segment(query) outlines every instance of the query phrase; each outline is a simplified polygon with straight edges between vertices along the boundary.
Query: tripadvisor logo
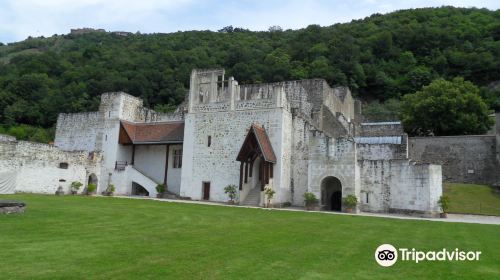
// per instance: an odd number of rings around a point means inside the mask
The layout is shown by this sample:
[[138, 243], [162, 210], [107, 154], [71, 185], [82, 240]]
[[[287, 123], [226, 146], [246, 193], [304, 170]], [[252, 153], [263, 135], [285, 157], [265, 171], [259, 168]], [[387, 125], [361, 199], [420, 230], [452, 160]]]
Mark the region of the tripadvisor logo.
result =
[[417, 263], [424, 261], [479, 261], [481, 253], [481, 251], [462, 251], [457, 248], [453, 250], [444, 249], [437, 251], [420, 251], [413, 248], [411, 250], [407, 248], [399, 248], [399, 250], [390, 244], [381, 244], [375, 251], [375, 259], [378, 264], [384, 267], [388, 267], [393, 265], [397, 262], [398, 258], [402, 261], [409, 261]]

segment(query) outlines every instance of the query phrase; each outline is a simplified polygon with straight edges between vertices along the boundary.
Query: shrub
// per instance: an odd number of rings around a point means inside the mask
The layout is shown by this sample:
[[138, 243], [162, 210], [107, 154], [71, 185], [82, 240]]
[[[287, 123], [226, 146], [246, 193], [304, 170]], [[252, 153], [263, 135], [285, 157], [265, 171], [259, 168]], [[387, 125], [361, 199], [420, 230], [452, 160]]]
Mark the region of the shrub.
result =
[[114, 185], [113, 184], [109, 184], [106, 190], [106, 192], [110, 193], [114, 193], [116, 189]]
[[227, 194], [231, 201], [233, 201], [237, 196], [237, 187], [234, 185], [229, 185], [224, 188], [224, 192]]
[[87, 194], [91, 194], [95, 192], [97, 188], [96, 184], [92, 183], [90, 183], [89, 185], [88, 183], [87, 190]]
[[75, 193], [80, 189], [83, 184], [82, 183], [77, 181], [73, 181], [70, 186], [71, 191]]
[[315, 194], [310, 192], [306, 192], [305, 194], [304, 192], [304, 198], [305, 204], [306, 206], [310, 206], [315, 205], [319, 201]]
[[443, 195], [439, 198], [438, 202], [443, 212], [443, 213], [447, 213], [449, 209], [449, 205], [450, 201], [449, 202], [449, 197], [445, 195]]
[[272, 187], [267, 186], [264, 191], [264, 193], [267, 199], [267, 205], [269, 208], [271, 200], [274, 196], [276, 192], [271, 188]]
[[163, 184], [158, 184], [156, 187], [156, 189], [157, 193], [161, 194], [165, 192], [165, 185]]
[[344, 205], [348, 208], [353, 208], [357, 205], [358, 201], [356, 196], [351, 194], [344, 198]]

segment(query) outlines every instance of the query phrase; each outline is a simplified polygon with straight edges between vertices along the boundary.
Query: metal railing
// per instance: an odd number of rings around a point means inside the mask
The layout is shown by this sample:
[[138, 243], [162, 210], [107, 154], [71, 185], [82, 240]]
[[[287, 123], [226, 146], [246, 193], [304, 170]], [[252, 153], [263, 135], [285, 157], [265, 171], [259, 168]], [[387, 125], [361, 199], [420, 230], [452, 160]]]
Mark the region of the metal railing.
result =
[[120, 171], [126, 170], [125, 169], [128, 164], [128, 162], [126, 161], [116, 161], [115, 164], [115, 170]]

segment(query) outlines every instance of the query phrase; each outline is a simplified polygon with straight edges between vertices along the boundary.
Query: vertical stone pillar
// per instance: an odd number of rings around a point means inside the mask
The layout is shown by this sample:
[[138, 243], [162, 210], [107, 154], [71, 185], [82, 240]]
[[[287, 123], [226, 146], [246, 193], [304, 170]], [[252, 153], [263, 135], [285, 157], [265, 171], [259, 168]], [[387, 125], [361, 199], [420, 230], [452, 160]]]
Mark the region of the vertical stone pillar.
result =
[[190, 85], [188, 99], [188, 113], [191, 113], [192, 111], [196, 96], [197, 92], [196, 83], [197, 76], [196, 71], [196, 69], [193, 69], [191, 73], [190, 80]]
[[217, 86], [218, 76], [216, 72], [212, 72], [211, 74], [210, 83], [209, 101], [208, 103], [216, 102], [217, 98], [217, 90], [218, 84]]
[[235, 97], [236, 91], [236, 85], [234, 84], [237, 84], [234, 78], [235, 77], [229, 77], [228, 82], [228, 88], [230, 100], [229, 99], [230, 111], [234, 111], [235, 109], [235, 101], [236, 95]]

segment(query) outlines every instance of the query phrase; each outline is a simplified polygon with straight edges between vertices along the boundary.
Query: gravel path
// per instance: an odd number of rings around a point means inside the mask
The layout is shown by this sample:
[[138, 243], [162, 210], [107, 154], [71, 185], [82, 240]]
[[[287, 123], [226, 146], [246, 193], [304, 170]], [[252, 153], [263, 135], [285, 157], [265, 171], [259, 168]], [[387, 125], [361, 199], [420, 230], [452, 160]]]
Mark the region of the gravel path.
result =
[[[439, 222], [453, 222], [466, 223], [487, 224], [500, 225], [500, 216], [471, 215], [465, 214], [448, 214], [448, 218], [445, 219], [441, 218], [430, 218], [418, 217], [396, 214], [389, 214], [375, 213], [361, 212], [357, 214], [352, 214], [339, 212], [321, 211], [306, 211], [311, 212], [336, 215], [352, 215], [398, 219], [411, 220], [423, 220]], [[185, 200], [163, 199], [135, 196], [114, 196], [120, 198], [153, 200], [157, 201], [179, 203], [198, 204], [231, 207], [256, 208], [266, 210], [289, 211], [305, 211], [304, 209], [299, 207], [279, 208], [271, 208], [273, 209], [247, 206], [229, 205], [224, 203], [201, 201]]]

